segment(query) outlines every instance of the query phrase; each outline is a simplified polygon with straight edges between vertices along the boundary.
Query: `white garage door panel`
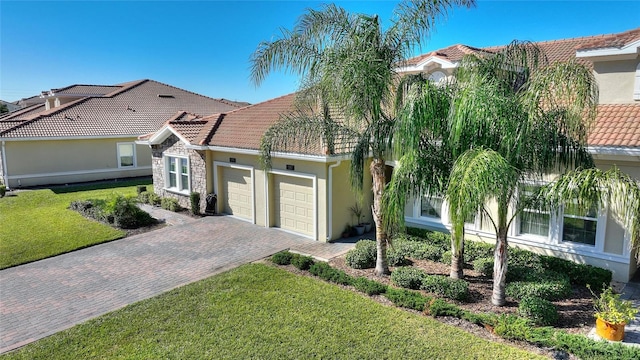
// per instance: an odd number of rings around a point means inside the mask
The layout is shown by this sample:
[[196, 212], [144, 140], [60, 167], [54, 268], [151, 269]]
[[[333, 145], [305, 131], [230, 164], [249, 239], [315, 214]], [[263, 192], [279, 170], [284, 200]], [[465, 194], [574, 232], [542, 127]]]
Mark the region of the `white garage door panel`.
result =
[[307, 235], [315, 236], [314, 219], [313, 183], [311, 179], [301, 178], [279, 175], [274, 175], [274, 186], [275, 226], [288, 230]]
[[225, 166], [222, 170], [221, 182], [224, 199], [222, 212], [250, 220], [253, 220], [253, 208], [252, 193], [251, 174], [249, 170], [229, 168]]

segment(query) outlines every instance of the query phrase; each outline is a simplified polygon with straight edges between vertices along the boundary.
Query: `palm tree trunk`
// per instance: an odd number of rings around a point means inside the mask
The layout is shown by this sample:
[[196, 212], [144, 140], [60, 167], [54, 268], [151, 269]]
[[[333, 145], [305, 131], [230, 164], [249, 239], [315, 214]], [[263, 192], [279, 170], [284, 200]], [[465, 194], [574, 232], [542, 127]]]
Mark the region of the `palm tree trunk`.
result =
[[384, 159], [378, 158], [374, 158], [370, 166], [370, 171], [372, 176], [373, 198], [373, 218], [376, 228], [376, 235], [377, 255], [375, 273], [377, 276], [381, 276], [390, 274], [387, 259], [387, 249], [388, 237], [382, 226], [382, 221], [381, 216], [382, 212], [381, 205], [382, 195], [386, 184]]
[[464, 259], [464, 253], [463, 238], [459, 242], [455, 240], [455, 236], [452, 236], [452, 254], [450, 272], [450, 277], [454, 279], [463, 279], [464, 275], [463, 273]]
[[507, 228], [500, 226], [498, 230], [496, 247], [494, 253], [493, 289], [492, 298], [492, 304], [498, 306], [503, 306], [506, 302], [505, 289], [508, 257]]

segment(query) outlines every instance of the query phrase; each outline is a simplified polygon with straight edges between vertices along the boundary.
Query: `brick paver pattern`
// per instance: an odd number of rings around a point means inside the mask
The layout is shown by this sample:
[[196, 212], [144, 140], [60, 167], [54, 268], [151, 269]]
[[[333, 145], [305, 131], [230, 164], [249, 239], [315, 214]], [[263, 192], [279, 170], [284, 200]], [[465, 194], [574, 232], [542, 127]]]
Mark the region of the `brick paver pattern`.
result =
[[76, 251], [36, 262], [0, 271], [0, 354], [90, 319], [125, 306], [246, 263], [260, 259], [285, 249], [290, 249], [320, 257], [328, 258], [347, 252], [354, 244], [329, 244], [314, 241], [275, 229], [269, 229], [228, 217], [220, 216], [187, 221], [177, 225]]

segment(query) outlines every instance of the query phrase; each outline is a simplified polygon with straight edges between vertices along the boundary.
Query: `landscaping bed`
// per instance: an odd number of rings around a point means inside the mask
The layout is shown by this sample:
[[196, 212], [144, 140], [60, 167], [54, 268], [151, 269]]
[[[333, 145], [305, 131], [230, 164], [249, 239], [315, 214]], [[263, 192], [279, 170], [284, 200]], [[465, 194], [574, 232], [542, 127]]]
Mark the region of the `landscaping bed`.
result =
[[[558, 309], [559, 319], [555, 327], [560, 328], [571, 333], [587, 334], [594, 325], [592, 294], [585, 287], [573, 285], [571, 296], [566, 299], [558, 300], [553, 302]], [[465, 280], [469, 283], [470, 298], [464, 302], [450, 300], [462, 308], [476, 312], [490, 312], [498, 314], [516, 314], [518, 310], [518, 302], [508, 297], [505, 306], [499, 307], [491, 304], [491, 298], [493, 281], [471, 269], [464, 269]], [[374, 269], [354, 269], [346, 265], [344, 255], [329, 262], [332, 267], [342, 270], [355, 277], [362, 276], [390, 285], [391, 283], [390, 277], [379, 277], [374, 274]], [[413, 266], [420, 268], [431, 274], [449, 275], [450, 266], [443, 263], [426, 260], [414, 260]], [[395, 267], [391, 267], [392, 272]]]

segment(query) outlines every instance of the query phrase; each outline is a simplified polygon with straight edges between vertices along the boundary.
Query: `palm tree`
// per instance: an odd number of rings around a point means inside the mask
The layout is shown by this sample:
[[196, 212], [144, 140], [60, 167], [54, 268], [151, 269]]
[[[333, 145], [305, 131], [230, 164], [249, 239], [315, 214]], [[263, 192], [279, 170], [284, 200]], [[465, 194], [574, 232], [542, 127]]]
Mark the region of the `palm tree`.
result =
[[[261, 43], [253, 55], [251, 76], [254, 83], [258, 86], [271, 70], [286, 69], [301, 75], [304, 98], [319, 102], [318, 108], [324, 109], [323, 115], [315, 118], [324, 125], [313, 125], [308, 116], [287, 119], [287, 124], [276, 125], [279, 129], [267, 132], [263, 138], [262, 156], [268, 166], [269, 152], [276, 147], [280, 150], [299, 149], [310, 145], [309, 140], [321, 138], [329, 154], [334, 148], [328, 145], [354, 141], [348, 148], [352, 155], [350, 169], [351, 185], [358, 193], [362, 193], [366, 158], [372, 157], [369, 169], [372, 176], [373, 203], [372, 213], [376, 228], [377, 252], [376, 275], [389, 274], [386, 256], [388, 236], [382, 225], [384, 213], [380, 203], [385, 187], [385, 160], [390, 154], [390, 144], [393, 125], [393, 99], [398, 76], [395, 70], [409, 57], [414, 47], [420, 44], [432, 30], [435, 22], [446, 16], [447, 10], [455, 5], [474, 6], [475, 0], [422, 0], [417, 1], [402, 1], [396, 8], [391, 26], [384, 31], [379, 17], [360, 14], [351, 14], [336, 5], [328, 5], [319, 10], [309, 10], [300, 18], [292, 31], [283, 30], [280, 39]], [[330, 117], [332, 113], [340, 114], [337, 120]], [[333, 139], [339, 134], [345, 135], [344, 139]]]
[[[588, 131], [595, 117], [598, 94], [596, 82], [588, 69], [574, 62], [547, 64], [541, 51], [533, 44], [514, 42], [492, 57], [467, 56], [456, 71], [456, 83], [451, 87], [437, 87], [429, 84], [414, 88], [406, 94], [407, 104], [398, 115], [396, 135], [406, 140], [395, 144], [400, 166], [394, 174], [384, 201], [388, 207], [387, 228], [403, 227], [404, 205], [408, 194], [436, 194], [444, 196], [449, 205], [452, 228], [452, 277], [462, 277], [462, 255], [465, 220], [478, 214], [491, 223], [496, 235], [492, 304], [504, 305], [508, 253], [507, 230], [523, 208], [534, 201], [549, 206], [558, 206], [579, 196], [589, 195], [580, 205], [606, 204], [624, 220], [637, 242], [640, 213], [640, 192], [638, 185], [618, 171], [604, 173], [593, 169], [593, 159], [585, 148]], [[536, 196], [527, 196], [518, 190], [525, 180], [542, 179], [543, 174], [566, 173], [561, 180], [546, 187]], [[487, 209], [489, 203], [494, 204], [498, 211]], [[576, 172], [569, 171], [580, 167], [587, 169]]]

